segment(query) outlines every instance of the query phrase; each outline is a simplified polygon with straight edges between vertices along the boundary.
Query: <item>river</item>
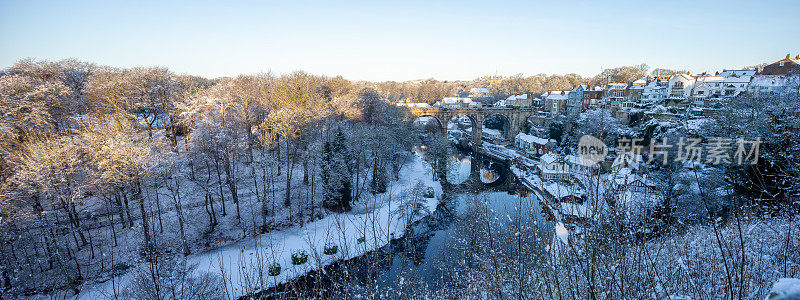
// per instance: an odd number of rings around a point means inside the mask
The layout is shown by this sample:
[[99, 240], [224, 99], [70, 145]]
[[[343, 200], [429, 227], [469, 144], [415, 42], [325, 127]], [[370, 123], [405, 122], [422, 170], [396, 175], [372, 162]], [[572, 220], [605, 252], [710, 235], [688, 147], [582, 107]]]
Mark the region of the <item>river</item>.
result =
[[469, 153], [454, 150], [448, 161], [442, 199], [435, 211], [415, 224], [405, 236], [372, 253], [329, 266], [322, 275], [314, 273], [302, 277], [288, 284], [279, 286], [256, 296], [273, 296], [306, 294], [314, 289], [326, 291], [326, 295], [335, 298], [347, 298], [344, 293], [360, 293], [367, 296], [378, 296], [387, 291], [396, 296], [398, 291], [412, 289], [404, 293], [433, 294], [458, 280], [453, 273], [465, 253], [465, 240], [471, 233], [467, 220], [482, 211], [491, 221], [489, 226], [494, 234], [499, 237], [513, 236], [515, 230], [534, 230], [539, 238], [536, 247], [546, 247], [553, 235], [553, 225], [546, 218], [533, 192], [520, 185], [504, 163]]

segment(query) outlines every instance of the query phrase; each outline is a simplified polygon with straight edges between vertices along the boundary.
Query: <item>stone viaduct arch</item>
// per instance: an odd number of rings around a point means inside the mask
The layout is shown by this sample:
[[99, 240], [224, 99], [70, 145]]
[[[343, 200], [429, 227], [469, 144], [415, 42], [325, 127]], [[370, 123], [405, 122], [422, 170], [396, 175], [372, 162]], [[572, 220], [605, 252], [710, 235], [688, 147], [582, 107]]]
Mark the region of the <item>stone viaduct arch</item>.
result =
[[429, 116], [437, 119], [442, 132], [446, 134], [447, 130], [446, 126], [449, 121], [456, 116], [461, 115], [466, 115], [471, 119], [474, 125], [472, 132], [472, 142], [476, 147], [481, 145], [482, 127], [486, 117], [492, 115], [497, 114], [501, 115], [507, 119], [509, 123], [509, 128], [507, 135], [511, 140], [522, 130], [527, 119], [536, 113], [535, 109], [527, 108], [486, 107], [472, 108], [455, 108], [432, 107], [428, 108], [409, 108], [410, 114], [416, 117]]

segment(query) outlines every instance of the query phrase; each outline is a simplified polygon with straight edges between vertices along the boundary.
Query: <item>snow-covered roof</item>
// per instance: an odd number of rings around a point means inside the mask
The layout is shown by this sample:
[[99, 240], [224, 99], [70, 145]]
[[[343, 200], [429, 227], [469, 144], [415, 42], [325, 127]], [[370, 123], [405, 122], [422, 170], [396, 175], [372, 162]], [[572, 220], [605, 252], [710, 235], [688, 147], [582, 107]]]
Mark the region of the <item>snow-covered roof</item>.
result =
[[614, 184], [619, 187], [620, 186], [628, 186], [638, 182], [646, 186], [655, 187], [656, 185], [654, 182], [648, 179], [644, 176], [642, 176], [632, 173], [630, 169], [624, 168], [619, 171], [616, 175], [614, 179]]
[[524, 100], [528, 99], [528, 94], [520, 94], [518, 95], [513, 95], [509, 96], [506, 100], [512, 101], [517, 100]]
[[549, 100], [564, 100], [568, 99], [568, 94], [569, 96], [570, 91], [550, 91], [541, 95], [542, 98]]
[[727, 84], [731, 84], [735, 83], [737, 84], [744, 83], [748, 83], [752, 80], [752, 76], [733, 76], [731, 77], [726, 77], [723, 82]]
[[698, 77], [696, 81], [699, 83], [716, 83], [724, 81], [725, 78], [720, 76], [705, 76], [701, 77]]
[[529, 143], [540, 144], [538, 145], [543, 145], [547, 144], [550, 140], [523, 133], [519, 133], [515, 138], [515, 139], [519, 139]]
[[589, 90], [591, 87], [589, 85], [585, 84], [581, 84], [576, 86], [571, 90], [573, 91], [584, 90]]
[[442, 103], [447, 104], [455, 104], [464, 103], [468, 104], [473, 102], [471, 98], [453, 97], [446, 97], [442, 99]]
[[696, 79], [690, 74], [681, 73], [670, 77], [669, 81], [681, 80], [681, 79], [689, 81]]
[[788, 86], [797, 86], [800, 82], [800, 76], [796, 75], [755, 75], [749, 85], [754, 86], [773, 87]]
[[718, 76], [724, 77], [739, 76], [752, 76], [756, 74], [756, 70], [724, 70], [717, 75]]
[[548, 164], [552, 163], [557, 160], [558, 157], [557, 156], [553, 154], [548, 153], [543, 155], [540, 158], [543, 163]]
[[[574, 165], [583, 164], [583, 161], [580, 156], [572, 155], [568, 155], [564, 157], [566, 158], [565, 159], [569, 164]], [[599, 162], [597, 163], [595, 163], [594, 167], [598, 167]]]

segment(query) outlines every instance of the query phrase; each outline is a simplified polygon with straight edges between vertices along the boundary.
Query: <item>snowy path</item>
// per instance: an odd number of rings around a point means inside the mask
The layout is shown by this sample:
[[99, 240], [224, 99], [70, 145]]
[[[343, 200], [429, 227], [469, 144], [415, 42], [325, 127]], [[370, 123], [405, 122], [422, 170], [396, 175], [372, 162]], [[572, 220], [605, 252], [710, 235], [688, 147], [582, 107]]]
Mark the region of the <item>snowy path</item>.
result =
[[[187, 261], [197, 265], [196, 273], [208, 272], [220, 275], [224, 278], [228, 292], [234, 298], [282, 283], [298, 277], [314, 269], [318, 269], [337, 261], [352, 258], [386, 245], [391, 239], [402, 237], [407, 220], [399, 212], [403, 196], [408, 195], [418, 182], [434, 189], [435, 198], [423, 198], [423, 205], [430, 211], [434, 211], [442, 192], [441, 184], [432, 180], [432, 169], [419, 155], [414, 155], [412, 160], [401, 169], [398, 181], [392, 183], [387, 192], [356, 204], [350, 212], [338, 214], [332, 213], [321, 219], [307, 224], [303, 227], [296, 226], [283, 230], [265, 234], [210, 251], [189, 256]], [[105, 298], [113, 293], [110, 281], [96, 286], [87, 288], [76, 298], [81, 299], [92, 299]], [[308, 260], [305, 264], [293, 265], [291, 255], [299, 251], [305, 251], [308, 255]], [[322, 252], [326, 244], [334, 244], [338, 246], [338, 252], [333, 255], [326, 255]], [[280, 264], [282, 270], [278, 276], [268, 276], [268, 268], [275, 263]], [[118, 289], [121, 282], [128, 281], [131, 276], [130, 272], [117, 280]]]

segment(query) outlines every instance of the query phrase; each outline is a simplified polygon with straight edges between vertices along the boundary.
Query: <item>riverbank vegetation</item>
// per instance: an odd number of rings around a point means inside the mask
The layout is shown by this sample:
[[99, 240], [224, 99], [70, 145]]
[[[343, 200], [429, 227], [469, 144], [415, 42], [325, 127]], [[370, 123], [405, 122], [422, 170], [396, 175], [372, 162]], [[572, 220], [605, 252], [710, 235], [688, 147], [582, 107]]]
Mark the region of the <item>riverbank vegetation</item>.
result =
[[414, 136], [402, 110], [388, 103], [369, 83], [350, 82], [339, 77], [316, 76], [300, 72], [282, 75], [258, 74], [211, 80], [193, 76], [176, 74], [164, 68], [113, 68], [75, 60], [51, 61], [21, 60], [0, 75], [1, 176], [2, 266], [0, 276], [4, 294], [32, 294], [66, 290], [78, 292], [87, 281], [105, 280], [142, 264], [149, 265], [151, 278], [148, 284], [158, 284], [162, 274], [187, 270], [187, 266], [160, 271], [164, 261], [218, 247], [248, 237], [317, 220], [330, 213], [345, 212], [371, 194], [385, 193], [389, 182], [397, 180], [399, 170], [409, 159]]
[[[410, 265], [425, 260], [425, 230], [415, 223], [430, 212], [426, 204], [437, 196], [432, 187], [417, 185], [397, 200], [401, 207], [385, 208], [385, 220], [402, 219], [402, 228], [411, 236], [384, 250], [383, 245], [398, 236], [374, 219], [382, 205], [391, 206], [392, 188], [413, 158], [411, 150], [425, 141], [431, 174], [409, 174], [443, 182], [446, 173], [449, 141], [440, 135], [421, 141], [406, 111], [391, 102], [402, 100], [431, 103], [487, 84], [494, 95], [568, 89], [577, 84], [607, 80], [626, 82], [646, 75], [647, 65], [609, 69], [591, 79], [573, 75], [516, 76], [491, 85], [488, 77], [469, 81], [358, 82], [300, 72], [285, 74], [266, 73], [214, 79], [178, 74], [159, 67], [115, 68], [75, 60], [51, 61], [22, 60], [0, 73], [0, 287], [5, 295], [74, 295], [91, 285], [113, 286], [104, 296], [141, 299], [225, 298], [234, 295], [255, 295], [275, 285], [261, 279], [287, 274], [296, 266], [313, 273], [331, 263], [326, 256], [350, 258], [347, 245], [327, 241], [318, 245], [325, 257], [313, 252], [297, 252], [292, 263], [280, 264], [265, 254], [250, 267], [237, 292], [229, 292], [230, 276], [199, 275], [186, 257], [283, 230], [300, 230], [309, 223], [350, 213], [369, 216], [359, 228], [383, 231], [355, 238], [355, 245], [371, 243], [366, 260], [340, 266], [337, 280], [320, 276], [308, 282], [289, 282], [286, 296], [319, 297], [341, 292], [371, 297], [616, 299], [621, 298], [701, 299], [714, 298], [763, 298], [772, 282], [782, 277], [800, 277], [797, 219], [800, 184], [800, 104], [797, 99], [737, 99], [698, 126], [652, 121], [621, 125], [605, 111], [591, 111], [574, 118], [557, 119], [551, 127], [566, 149], [584, 134], [593, 134], [610, 143], [621, 137], [649, 140], [724, 137], [763, 140], [756, 165], [652, 164], [646, 169], [658, 185], [659, 201], [633, 210], [601, 193], [588, 193], [588, 201], [607, 203], [591, 213], [596, 217], [571, 224], [552, 224], [556, 233], [542, 231], [533, 214], [535, 196], [519, 196], [515, 212], [497, 216], [482, 198], [471, 198], [463, 214], [453, 220], [454, 243], [442, 246], [441, 277], [434, 286], [409, 274], [394, 275], [390, 285], [373, 285], [393, 255], [406, 255]], [[130, 280], [116, 282], [127, 273]]]

